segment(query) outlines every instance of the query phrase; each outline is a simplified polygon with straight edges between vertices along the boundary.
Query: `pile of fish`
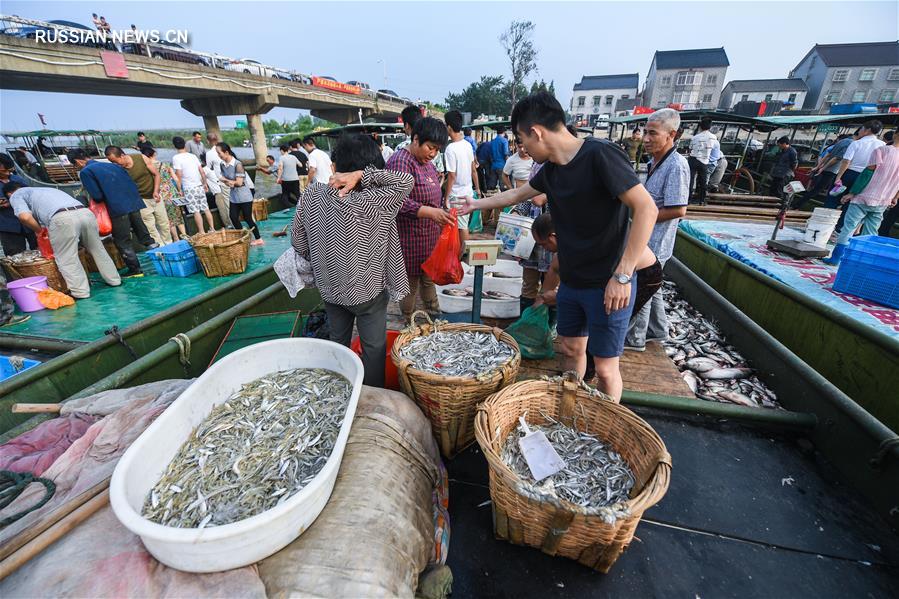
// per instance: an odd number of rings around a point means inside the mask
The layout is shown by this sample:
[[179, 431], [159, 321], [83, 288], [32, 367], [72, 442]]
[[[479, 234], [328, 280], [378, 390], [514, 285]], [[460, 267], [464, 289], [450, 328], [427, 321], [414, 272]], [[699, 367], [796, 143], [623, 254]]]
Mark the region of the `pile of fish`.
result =
[[212, 411], [194, 430], [172, 460], [161, 478], [151, 490], [143, 506], [143, 516], [160, 524], [182, 528], [201, 528], [232, 523], [261, 513], [283, 502], [301, 490], [318, 474], [333, 451], [352, 392], [352, 385], [345, 377], [327, 369], [295, 369], [275, 373], [248, 383]]
[[[467, 287], [460, 289], [461, 288], [442, 289], [443, 294], [455, 297], [473, 297], [474, 293], [472, 287]], [[481, 293], [483, 299], [502, 300], [507, 300], [516, 299], [514, 296], [500, 291], [485, 291]]]
[[45, 260], [39, 250], [27, 250], [5, 258], [10, 262], [16, 264], [26, 264]]
[[515, 352], [513, 347], [497, 339], [493, 334], [467, 331], [449, 332], [438, 331], [429, 335], [417, 337], [401, 348], [399, 356], [412, 362], [412, 367], [422, 371], [454, 377], [476, 377], [490, 372], [502, 366], [514, 358]]
[[531, 431], [542, 431], [566, 465], [564, 469], [538, 483], [534, 479], [519, 446], [519, 440], [524, 432], [520, 426], [513, 430], [504, 444], [501, 457], [505, 464], [540, 495], [552, 496], [569, 502], [588, 510], [607, 507], [626, 502], [635, 484], [635, 476], [623, 458], [595, 436], [578, 431], [543, 414], [549, 425], [530, 426]]
[[776, 395], [756, 376], [745, 360], [733, 346], [729, 345], [718, 327], [680, 297], [673, 283], [665, 281], [663, 290], [669, 327], [669, 339], [663, 343], [666, 353], [677, 366], [690, 389], [701, 399], [752, 407], [779, 408]]
[[484, 275], [485, 277], [489, 277], [507, 279], [521, 279], [522, 277], [496, 271], [492, 272], [485, 272]]

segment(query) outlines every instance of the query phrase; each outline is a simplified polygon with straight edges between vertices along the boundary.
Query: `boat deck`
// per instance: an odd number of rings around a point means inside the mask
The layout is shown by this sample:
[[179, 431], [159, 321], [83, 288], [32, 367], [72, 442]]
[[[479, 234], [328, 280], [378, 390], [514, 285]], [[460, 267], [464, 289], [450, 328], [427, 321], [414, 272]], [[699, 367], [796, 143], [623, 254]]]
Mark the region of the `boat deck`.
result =
[[[120, 287], [107, 287], [95, 272], [92, 276], [92, 294], [90, 298], [76, 301], [75, 307], [35, 312], [29, 321], [19, 325], [4, 327], [3, 334], [45, 338], [76, 342], [89, 342], [100, 338], [114, 325], [121, 329], [133, 324], [234, 279], [240, 275], [212, 278], [208, 278], [201, 272], [183, 278], [158, 276], [146, 254], [138, 254], [145, 273], [143, 278], [125, 279]], [[271, 233], [278, 232], [292, 221], [293, 211], [282, 211], [271, 214], [268, 220], [259, 223], [260, 231], [267, 245], [250, 249], [247, 273], [270, 266], [290, 245], [290, 237], [274, 238]]]
[[[794, 289], [812, 300], [836, 310], [895, 339], [899, 339], [899, 310], [891, 308], [859, 298], [834, 291], [833, 286], [838, 268], [823, 263], [820, 259], [798, 258], [776, 253], [765, 245], [773, 229], [773, 221], [768, 224], [698, 220], [691, 220], [680, 223], [680, 230], [707, 245], [721, 251], [760, 272]], [[797, 229], [789, 227], [789, 222], [787, 227], [778, 233], [778, 239], [802, 239], [802, 233]]]
[[447, 463], [450, 479], [450, 509], [452, 532], [448, 563], [454, 575], [453, 594], [465, 597], [836, 597], [892, 597], [899, 582], [899, 541], [861, 498], [849, 488], [833, 483], [814, 454], [804, 452], [796, 441], [737, 425], [668, 415], [640, 408], [636, 409], [660, 434], [673, 458], [671, 485], [665, 498], [645, 514], [632, 543], [606, 576], [568, 559], [544, 555], [539, 549], [517, 546], [493, 538], [487, 462], [476, 445]]

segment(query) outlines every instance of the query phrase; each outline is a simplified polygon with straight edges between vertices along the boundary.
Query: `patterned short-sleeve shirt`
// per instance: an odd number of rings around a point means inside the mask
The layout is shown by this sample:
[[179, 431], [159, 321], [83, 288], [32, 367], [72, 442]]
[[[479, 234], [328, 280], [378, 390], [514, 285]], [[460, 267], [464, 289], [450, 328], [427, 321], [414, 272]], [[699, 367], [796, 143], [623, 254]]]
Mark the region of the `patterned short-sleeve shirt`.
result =
[[[687, 161], [683, 156], [672, 150], [657, 167], [651, 160], [649, 166], [650, 171], [645, 186], [659, 209], [667, 207], [684, 206], [688, 204], [690, 170]], [[677, 228], [680, 218], [657, 223], [653, 228], [648, 245], [662, 264], [672, 257]]]

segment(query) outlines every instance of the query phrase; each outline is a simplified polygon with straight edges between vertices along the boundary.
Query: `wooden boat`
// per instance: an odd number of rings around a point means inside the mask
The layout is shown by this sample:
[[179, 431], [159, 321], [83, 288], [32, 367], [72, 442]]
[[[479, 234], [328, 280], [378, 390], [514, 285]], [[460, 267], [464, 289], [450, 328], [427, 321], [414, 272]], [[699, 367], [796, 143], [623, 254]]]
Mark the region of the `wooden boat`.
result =
[[895, 400], [899, 382], [899, 341], [890, 337], [806, 296], [792, 288], [715, 249], [679, 230], [674, 254], [686, 267], [730, 301], [740, 311], [768, 332], [797, 356], [893, 431], [899, 431], [899, 405]]

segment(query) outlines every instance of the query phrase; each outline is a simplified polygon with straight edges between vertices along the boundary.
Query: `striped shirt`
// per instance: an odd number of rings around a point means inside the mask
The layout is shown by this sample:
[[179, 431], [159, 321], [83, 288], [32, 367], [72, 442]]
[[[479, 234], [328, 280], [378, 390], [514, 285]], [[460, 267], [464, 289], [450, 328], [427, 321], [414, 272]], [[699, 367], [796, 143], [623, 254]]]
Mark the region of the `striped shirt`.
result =
[[359, 189], [341, 198], [336, 190], [322, 183], [312, 183], [299, 200], [293, 224], [292, 241], [293, 248], [311, 263], [316, 284], [324, 300], [332, 304], [351, 306], [369, 301], [387, 289], [393, 301], [398, 301], [410, 293], [397, 228], [397, 214], [413, 185], [413, 178], [407, 174], [367, 168], [364, 172]]
[[434, 165], [430, 162], [422, 164], [406, 148], [395, 152], [387, 162], [385, 169], [411, 174], [414, 178], [414, 186], [402, 206], [397, 217], [397, 224], [407, 276], [419, 276], [421, 272], [421, 264], [429, 257], [435, 246], [440, 235], [441, 227], [432, 220], [419, 218], [418, 211], [422, 206], [426, 206], [443, 209], [442, 193], [438, 175]]

